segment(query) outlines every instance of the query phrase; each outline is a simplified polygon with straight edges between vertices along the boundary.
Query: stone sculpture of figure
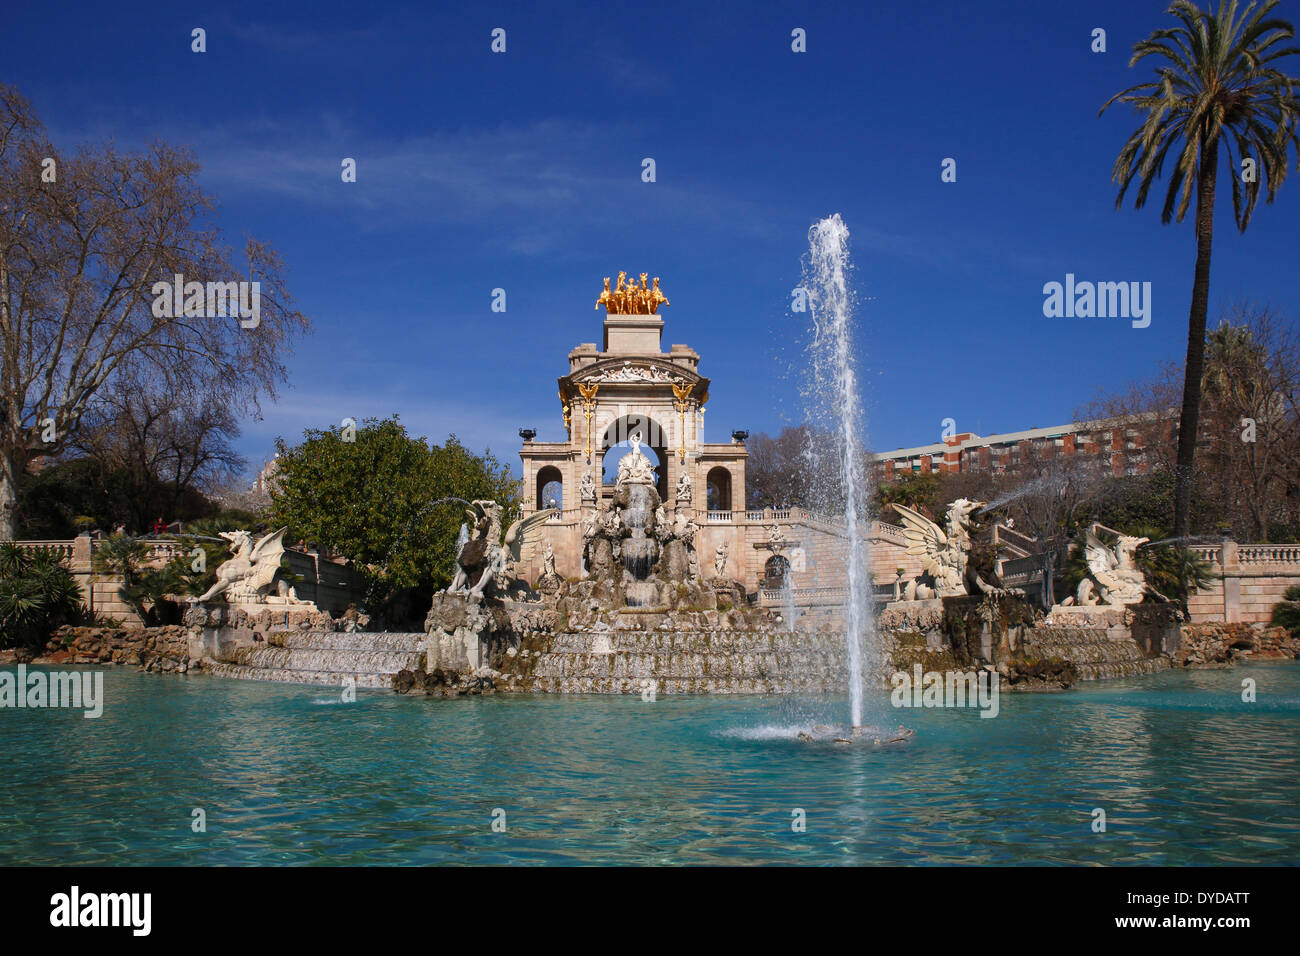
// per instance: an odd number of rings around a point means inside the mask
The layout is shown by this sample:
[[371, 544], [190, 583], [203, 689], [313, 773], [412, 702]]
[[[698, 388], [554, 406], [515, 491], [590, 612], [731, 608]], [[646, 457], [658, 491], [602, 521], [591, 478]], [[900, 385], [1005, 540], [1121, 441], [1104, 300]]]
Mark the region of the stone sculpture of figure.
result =
[[683, 541], [692, 549], [699, 527], [694, 520], [683, 511], [677, 511], [674, 516], [673, 537]]
[[1090, 527], [1085, 534], [1085, 553], [1089, 574], [1080, 583], [1076, 592], [1077, 604], [1084, 606], [1093, 606], [1102, 603], [1117, 606], [1140, 603], [1146, 594], [1151, 594], [1163, 601], [1169, 600], [1148, 585], [1142, 572], [1136, 564], [1135, 554], [1138, 547], [1148, 542], [1149, 538], [1120, 535], [1112, 552]]
[[594, 501], [596, 497], [596, 488], [594, 480], [590, 472], [585, 472], [580, 482], [579, 490], [582, 501]]
[[543, 574], [548, 577], [556, 575], [555, 562], [555, 556], [551, 544], [547, 542], [543, 556]]
[[698, 553], [695, 548], [692, 546], [688, 548], [688, 574], [690, 578], [697, 579], [701, 577], [701, 572]]
[[680, 504], [689, 504], [692, 500], [692, 486], [688, 475], [684, 471], [679, 477], [676, 488], [676, 501]]
[[654, 532], [657, 539], [662, 543], [671, 537], [672, 533], [672, 528], [667, 517], [664, 507], [661, 503], [655, 510], [654, 515]]
[[621, 510], [618, 506], [610, 507], [604, 514], [603, 529], [604, 533], [611, 538], [616, 539], [621, 536], [623, 525]]
[[582, 567], [581, 573], [584, 579], [589, 575], [591, 568], [591, 550], [593, 541], [599, 533], [602, 527], [602, 518], [600, 512], [593, 512], [583, 526]]
[[784, 533], [779, 525], [775, 522], [767, 527], [768, 535], [768, 542], [774, 551], [779, 550], [786, 540]]
[[913, 601], [980, 593], [994, 595], [1014, 594], [1024, 596], [1019, 589], [1003, 589], [990, 585], [976, 574], [966, 574], [971, 544], [969, 526], [972, 514], [984, 503], [961, 498], [953, 502], [948, 509], [945, 528], [941, 528], [934, 522], [908, 507], [896, 504], [892, 506], [904, 521], [904, 535], [910, 543], [907, 554], [920, 556], [923, 570], [934, 582], [932, 586], [918, 578], [908, 582], [904, 590], [904, 600]]
[[724, 576], [728, 558], [728, 544], [724, 542], [715, 549], [715, 570], [718, 576]]
[[653, 468], [647, 457], [640, 452], [641, 444], [637, 437], [633, 436], [630, 440], [631, 452], [625, 455], [620, 462], [616, 484], [621, 485], [629, 481], [640, 483], [653, 483]]
[[221, 532], [220, 536], [228, 541], [233, 557], [216, 568], [216, 582], [202, 595], [192, 600], [192, 603], [204, 603], [225, 592], [229, 600], [244, 603], [267, 603], [268, 592], [273, 583], [285, 550], [282, 541], [286, 528], [282, 528], [263, 537], [255, 543], [248, 531]]
[[457, 571], [447, 592], [483, 596], [491, 584], [499, 592], [507, 592], [515, 579], [515, 569], [525, 543], [539, 539], [544, 524], [555, 512], [550, 509], [541, 510], [530, 516], [516, 520], [503, 535], [501, 530], [503, 509], [500, 503], [489, 500], [475, 500], [467, 514], [476, 530], [476, 535], [461, 544], [456, 553]]

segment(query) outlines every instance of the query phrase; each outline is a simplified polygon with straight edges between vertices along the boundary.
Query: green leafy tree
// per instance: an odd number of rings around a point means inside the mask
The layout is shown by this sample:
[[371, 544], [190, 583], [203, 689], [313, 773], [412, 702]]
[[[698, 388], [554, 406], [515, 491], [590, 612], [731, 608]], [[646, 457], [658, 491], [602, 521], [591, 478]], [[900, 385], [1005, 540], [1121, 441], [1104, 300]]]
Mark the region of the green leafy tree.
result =
[[61, 556], [48, 549], [26, 550], [10, 543], [0, 543], [0, 646], [11, 647], [34, 646], [45, 640], [53, 630], [61, 625], [74, 622], [84, 615], [81, 591]]
[[270, 513], [272, 526], [288, 525], [287, 541], [305, 540], [350, 558], [368, 579], [373, 606], [401, 590], [429, 593], [449, 583], [453, 575], [455, 545], [467, 506], [453, 499], [498, 501], [504, 505], [507, 525], [519, 513], [520, 483], [488, 452], [480, 456], [470, 452], [452, 435], [443, 446], [430, 446], [423, 438], [409, 437], [396, 416], [385, 420], [369, 419], [356, 429], [354, 441], [344, 441], [341, 429], [307, 430], [302, 443], [290, 448], [282, 439], [278, 443], [278, 469], [273, 483]]
[[[1120, 187], [1115, 206], [1120, 207], [1131, 184], [1139, 183], [1134, 208], [1142, 208], [1172, 149], [1172, 168], [1161, 216], [1162, 222], [1183, 221], [1195, 190], [1197, 251], [1190, 311], [1176, 473], [1174, 535], [1188, 534], [1204, 361], [1216, 181], [1221, 146], [1229, 165], [1235, 223], [1242, 232], [1248, 225], [1263, 182], [1266, 186], [1266, 202], [1272, 202], [1287, 173], [1289, 143], [1300, 152], [1296, 126], [1300, 111], [1296, 80], [1278, 69], [1275, 62], [1300, 50], [1283, 44], [1295, 35], [1288, 21], [1268, 17], [1278, 0], [1250, 4], [1239, 14], [1237, 0], [1222, 0], [1214, 13], [1203, 11], [1187, 0], [1177, 0], [1167, 9], [1180, 25], [1157, 31], [1135, 45], [1130, 68], [1149, 57], [1157, 57], [1156, 78], [1118, 93], [1101, 110], [1121, 101], [1146, 114], [1143, 123], [1127, 140], [1115, 162], [1112, 178]], [[1256, 169], [1253, 176], [1238, 175], [1241, 160], [1250, 160]]]
[[947, 502], [940, 501], [940, 479], [935, 473], [909, 473], [901, 476], [891, 483], [882, 484], [877, 488], [875, 496], [878, 507], [878, 513], [888, 516], [890, 505], [900, 504], [918, 511], [934, 519], [937, 514], [942, 519], [942, 511]]

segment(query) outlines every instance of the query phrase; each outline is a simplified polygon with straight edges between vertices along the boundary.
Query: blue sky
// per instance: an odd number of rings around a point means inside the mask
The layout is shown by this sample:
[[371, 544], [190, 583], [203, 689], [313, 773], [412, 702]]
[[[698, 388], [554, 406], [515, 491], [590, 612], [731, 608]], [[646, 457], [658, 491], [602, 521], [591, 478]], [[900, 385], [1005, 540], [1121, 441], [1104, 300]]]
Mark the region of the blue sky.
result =
[[[291, 388], [246, 427], [239, 446], [255, 465], [270, 453], [275, 436], [396, 411], [411, 430], [440, 442], [450, 431], [518, 467], [516, 429], [533, 425], [543, 441], [564, 436], [555, 385], [575, 344], [600, 340], [600, 278], [624, 270], [662, 276], [666, 342], [693, 345], [713, 383], [704, 437], [720, 442], [734, 428], [774, 431], [798, 420], [804, 316], [788, 312], [812, 221], [837, 211], [850, 226], [869, 445], [880, 450], [937, 441], [943, 418], [982, 434], [1063, 423], [1086, 401], [1183, 356], [1195, 247], [1191, 223], [1161, 226], [1158, 205], [1115, 211], [1110, 168], [1135, 119], [1124, 107], [1096, 116], [1108, 96], [1147, 77], [1126, 67], [1132, 43], [1170, 22], [1162, 2], [824, 4], [354, 4], [319, 0], [309, 3], [129, 3], [9, 4], [0, 41], [0, 77], [27, 95], [60, 146], [109, 137], [128, 147], [158, 136], [196, 149], [203, 187], [221, 198], [220, 222], [232, 242], [251, 232], [282, 252], [297, 301], [316, 326], [291, 360]], [[1272, 303], [1294, 322], [1300, 308], [1296, 269], [1300, 176], [1294, 172], [1274, 205], [1260, 204], [1247, 234], [1237, 234], [1221, 173], [1210, 312], [1245, 298]], [[1152, 282], [1153, 322], [1136, 330], [1124, 319], [1044, 318], [1042, 286], [1072, 271], [1080, 280]], [[357, 159], [358, 182], [340, 182], [341, 158]], [[957, 183], [939, 181], [943, 158], [957, 159]], [[207, 30], [207, 53], [190, 52], [192, 28]], [[507, 53], [489, 51], [493, 27], [506, 29]], [[1107, 53], [1090, 52], [1093, 28], [1107, 30]], [[507, 313], [489, 311], [495, 287], [507, 289]], [[641, 182], [642, 158], [656, 159], [657, 182]], [[793, 28], [806, 29], [807, 53], [791, 52]], [[1300, 4], [1283, 3], [1281, 16], [1300, 22]]]

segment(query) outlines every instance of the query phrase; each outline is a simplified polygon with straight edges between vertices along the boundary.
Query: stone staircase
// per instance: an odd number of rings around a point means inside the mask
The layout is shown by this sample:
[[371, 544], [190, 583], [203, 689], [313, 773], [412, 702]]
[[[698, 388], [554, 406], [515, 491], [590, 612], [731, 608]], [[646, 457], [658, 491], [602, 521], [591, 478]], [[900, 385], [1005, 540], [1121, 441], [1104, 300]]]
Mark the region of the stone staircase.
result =
[[341, 686], [351, 679], [356, 687], [391, 689], [393, 675], [403, 669], [415, 669], [423, 666], [425, 633], [373, 632], [273, 632], [266, 642], [236, 650], [232, 661], [209, 663], [205, 669], [214, 676], [276, 682]]
[[1136, 641], [1131, 638], [1120, 639], [1109, 636], [1106, 628], [1040, 627], [1026, 629], [1021, 655], [1028, 658], [1057, 658], [1070, 661], [1075, 665], [1079, 680], [1096, 680], [1144, 675], [1171, 668], [1171, 661], [1165, 656], [1148, 658]]
[[563, 632], [546, 641], [544, 649], [510, 661], [509, 670], [520, 675], [524, 687], [543, 693], [641, 693], [652, 680], [657, 694], [749, 694], [838, 692], [847, 685], [843, 635], [796, 633], [781, 631], [634, 631], [612, 630], [601, 632]]

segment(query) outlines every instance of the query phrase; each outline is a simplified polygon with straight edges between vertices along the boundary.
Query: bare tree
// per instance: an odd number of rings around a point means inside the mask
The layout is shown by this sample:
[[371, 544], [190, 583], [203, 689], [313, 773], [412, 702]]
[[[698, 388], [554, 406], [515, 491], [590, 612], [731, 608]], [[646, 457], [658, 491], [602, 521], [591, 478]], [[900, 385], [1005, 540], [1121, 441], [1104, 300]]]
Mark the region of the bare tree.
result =
[[198, 491], [211, 496], [230, 473], [242, 470], [247, 461], [230, 445], [239, 432], [236, 417], [228, 404], [214, 396], [153, 393], [131, 381], [117, 380], [102, 390], [76, 435], [69, 437], [69, 451], [95, 459], [108, 471], [130, 476], [130, 486], [135, 490], [128, 504], [130, 527], [144, 528], [156, 517], [177, 518], [183, 499]]
[[1220, 325], [1207, 335], [1203, 422], [1199, 446], [1204, 449], [1206, 474], [1211, 478], [1224, 512], [1233, 525], [1254, 540], [1266, 540], [1272, 526], [1295, 523], [1296, 492], [1300, 485], [1300, 413], [1295, 400], [1300, 391], [1300, 337], [1268, 307], [1241, 303], [1226, 311]]
[[1037, 538], [1041, 547], [1041, 599], [1044, 607], [1051, 607], [1055, 602], [1054, 581], [1061, 555], [1074, 531], [1080, 511], [1097, 493], [1102, 486], [1105, 476], [1103, 464], [1092, 456], [1064, 454], [1051, 440], [1044, 439], [1037, 443], [1030, 443], [1019, 459], [1013, 475], [1022, 484], [1010, 494], [1007, 507], [1015, 516], [1018, 528]]
[[833, 437], [817, 432], [810, 424], [785, 427], [777, 436], [771, 436], [760, 432], [750, 437], [745, 445], [749, 456], [746, 463], [746, 508], [754, 510], [770, 507], [818, 507], [822, 488], [836, 482], [838, 473], [833, 458], [827, 451], [834, 441]]
[[[1196, 516], [1203, 530], [1209, 522], [1226, 521], [1242, 539], [1265, 540], [1277, 526], [1293, 535], [1300, 526], [1300, 401], [1300, 331], [1268, 306], [1243, 302], [1221, 312], [1218, 326], [1207, 334], [1197, 441]], [[1082, 418], [1106, 420], [1107, 427], [1135, 435], [1152, 469], [1175, 473], [1178, 437], [1169, 427], [1183, 381], [1183, 366], [1167, 363], [1153, 379], [1130, 385], [1125, 392], [1100, 397], [1080, 412]]]
[[[0, 539], [12, 538], [15, 527], [18, 478], [33, 460], [63, 453], [106, 387], [121, 379], [145, 383], [153, 394], [208, 395], [235, 411], [254, 410], [286, 378], [283, 360], [294, 336], [309, 326], [306, 318], [292, 306], [277, 252], [255, 239], [246, 239], [240, 269], [210, 219], [215, 203], [196, 183], [198, 165], [190, 151], [155, 142], [138, 154], [121, 153], [110, 143], [61, 154], [49, 141], [28, 102], [12, 87], [0, 84], [0, 429]], [[261, 300], [255, 327], [214, 307], [211, 292], [191, 309], [188, 289], [185, 307], [159, 308], [159, 290], [178, 276], [186, 283], [259, 282]]]

